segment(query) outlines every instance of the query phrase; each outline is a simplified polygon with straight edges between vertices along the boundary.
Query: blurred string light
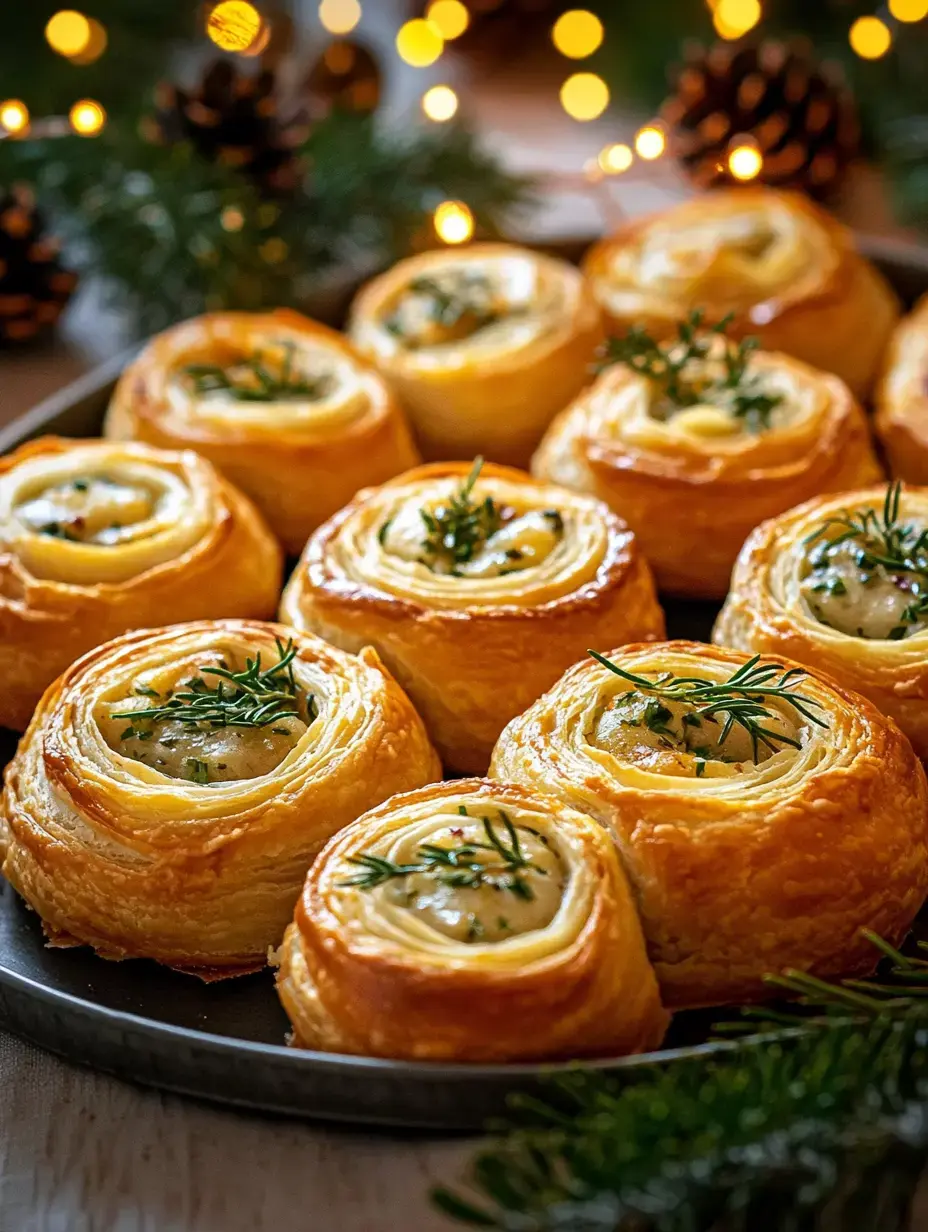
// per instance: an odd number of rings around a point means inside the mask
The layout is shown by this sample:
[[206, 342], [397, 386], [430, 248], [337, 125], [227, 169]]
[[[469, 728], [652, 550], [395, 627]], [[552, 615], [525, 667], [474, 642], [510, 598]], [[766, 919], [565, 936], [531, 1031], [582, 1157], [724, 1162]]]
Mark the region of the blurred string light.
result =
[[272, 236], [259, 247], [259, 253], [265, 262], [269, 264], [278, 264], [285, 260], [289, 253], [289, 246], [280, 236]]
[[899, 21], [908, 23], [922, 21], [928, 14], [928, 0], [889, 0], [888, 8], [891, 15]]
[[221, 211], [220, 218], [220, 224], [225, 231], [229, 232], [236, 232], [242, 229], [245, 220], [242, 211], [236, 206], [227, 206]]
[[438, 29], [428, 19], [411, 19], [402, 25], [396, 35], [396, 47], [400, 58], [413, 67], [426, 67], [434, 63], [440, 56], [444, 48], [444, 40]]
[[740, 38], [758, 24], [762, 16], [761, 6], [758, 0], [718, 0], [713, 9], [713, 24], [720, 37], [730, 40]]
[[452, 40], [459, 37], [467, 30], [470, 20], [469, 12], [461, 0], [433, 0], [426, 11], [426, 18], [438, 31], [444, 40]]
[[634, 160], [632, 149], [625, 143], [615, 143], [606, 146], [600, 152], [597, 159], [598, 166], [604, 173], [614, 175], [623, 173], [630, 168]]
[[456, 113], [458, 109], [458, 97], [456, 93], [449, 85], [436, 85], [427, 90], [423, 96], [421, 102], [423, 112], [430, 119], [437, 122], [445, 122], [451, 119]]
[[433, 217], [433, 223], [436, 234], [444, 242], [450, 245], [461, 244], [470, 239], [474, 232], [474, 220], [472, 212], [466, 204], [460, 201], [444, 201], [436, 207]]
[[647, 161], [652, 161], [661, 157], [666, 150], [666, 137], [662, 128], [653, 124], [642, 127], [636, 134], [634, 141], [635, 152], [643, 159]]
[[757, 146], [748, 137], [740, 136], [734, 139], [728, 157], [728, 167], [732, 176], [739, 181], [748, 181], [757, 177], [763, 166], [763, 158]]
[[222, 0], [211, 9], [207, 18], [206, 28], [209, 38], [222, 50], [232, 52], [243, 52], [250, 48], [257, 40], [261, 32], [263, 23], [260, 12], [246, 0]]
[[50, 18], [45, 27], [45, 37], [52, 50], [65, 57], [75, 57], [84, 52], [91, 40], [91, 24], [87, 17], [78, 11], [65, 9], [57, 12]]
[[95, 19], [89, 19], [90, 37], [81, 52], [68, 57], [73, 64], [81, 66], [93, 63], [102, 55], [106, 48], [108, 40], [106, 29]]
[[330, 34], [343, 35], [353, 30], [361, 20], [362, 14], [361, 6], [358, 0], [321, 0], [318, 10], [319, 21]]
[[873, 16], [865, 16], [857, 19], [850, 28], [849, 39], [853, 51], [861, 58], [875, 60], [885, 55], [891, 46], [892, 36], [889, 28], [880, 18]]
[[585, 72], [579, 72], [569, 76], [560, 88], [560, 102], [569, 116], [578, 121], [588, 121], [598, 118], [606, 108], [609, 102], [609, 90], [604, 80], [596, 74]]
[[17, 99], [8, 99], [0, 104], [0, 125], [9, 135], [17, 135], [25, 131], [28, 127], [30, 118], [28, 109], [22, 101]]
[[604, 33], [602, 22], [595, 14], [586, 10], [571, 10], [559, 16], [552, 29], [552, 39], [555, 46], [562, 55], [575, 59], [581, 59], [591, 55], [602, 45]]
[[96, 101], [89, 99], [84, 99], [76, 102], [71, 108], [69, 114], [69, 120], [74, 131], [83, 136], [93, 136], [99, 133], [105, 125], [106, 115], [104, 108]]

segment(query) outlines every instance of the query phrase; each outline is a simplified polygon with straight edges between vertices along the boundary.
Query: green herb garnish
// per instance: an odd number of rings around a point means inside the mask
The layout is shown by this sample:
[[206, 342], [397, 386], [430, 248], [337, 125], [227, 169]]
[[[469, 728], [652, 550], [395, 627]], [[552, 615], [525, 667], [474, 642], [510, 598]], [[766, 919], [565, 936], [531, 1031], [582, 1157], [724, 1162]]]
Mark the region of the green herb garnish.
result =
[[433, 569], [441, 563], [453, 574], [457, 567], [470, 561], [501, 524], [500, 512], [493, 498], [488, 495], [482, 502], [473, 499], [473, 491], [484, 462], [483, 458], [477, 456], [467, 478], [448, 503], [431, 510], [421, 509], [420, 514], [427, 533], [422, 543], [429, 567]]
[[209, 781], [209, 767], [207, 762], [196, 758], [187, 758], [185, 761], [187, 772], [187, 777], [190, 781], [201, 784], [207, 784]]
[[266, 402], [303, 399], [317, 400], [327, 394], [332, 380], [328, 375], [313, 378], [305, 378], [294, 371], [295, 342], [282, 342], [285, 354], [279, 373], [275, 375], [266, 365], [261, 350], [241, 359], [228, 368], [219, 365], [189, 364], [183, 370], [193, 383], [196, 393], [201, 396], [220, 391], [236, 401], [249, 402]]
[[[440, 279], [428, 276], [415, 277], [409, 284], [408, 291], [424, 299], [428, 318], [444, 329], [453, 330], [463, 322], [470, 326], [469, 333], [474, 333], [499, 319], [503, 314], [493, 304], [493, 288], [485, 275], [477, 272], [466, 271]], [[406, 336], [400, 312], [396, 312], [385, 321], [385, 328], [395, 336], [401, 338]]]

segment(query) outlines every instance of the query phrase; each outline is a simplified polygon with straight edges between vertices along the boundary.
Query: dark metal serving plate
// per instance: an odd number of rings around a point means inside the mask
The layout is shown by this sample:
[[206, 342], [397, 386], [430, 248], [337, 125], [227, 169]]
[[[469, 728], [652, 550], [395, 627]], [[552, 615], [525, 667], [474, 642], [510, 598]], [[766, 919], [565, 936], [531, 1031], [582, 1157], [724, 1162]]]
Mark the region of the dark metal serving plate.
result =
[[[50, 1051], [129, 1080], [235, 1105], [303, 1116], [394, 1126], [473, 1130], [503, 1110], [509, 1092], [532, 1090], [560, 1066], [405, 1063], [291, 1050], [283, 1045], [288, 1024], [276, 997], [270, 971], [209, 985], [146, 961], [106, 962], [86, 949], [47, 949], [38, 920], [0, 877], [0, 1025]], [[125, 361], [125, 355], [88, 375], [0, 431], [0, 454], [39, 434], [97, 435], [112, 387]], [[705, 1056], [737, 1045], [705, 1042], [714, 1013], [678, 1014], [664, 1049], [645, 1056], [601, 1061], [601, 1067], [630, 1073], [677, 1055]], [[862, 247], [882, 268], [908, 303], [928, 289], [928, 251], [888, 242], [863, 242]], [[716, 608], [708, 603], [666, 604], [670, 635], [707, 640]], [[15, 747], [15, 735], [0, 732], [0, 761], [7, 762]]]

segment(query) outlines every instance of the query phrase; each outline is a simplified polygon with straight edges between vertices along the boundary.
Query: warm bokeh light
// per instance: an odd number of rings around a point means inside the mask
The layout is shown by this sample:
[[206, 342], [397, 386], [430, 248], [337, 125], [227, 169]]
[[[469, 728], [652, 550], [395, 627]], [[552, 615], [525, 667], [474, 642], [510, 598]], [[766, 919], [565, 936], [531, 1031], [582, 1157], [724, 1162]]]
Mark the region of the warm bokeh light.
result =
[[82, 66], [96, 62], [106, 49], [108, 38], [105, 28], [96, 19], [89, 19], [90, 35], [88, 42], [80, 53], [68, 57], [72, 63]]
[[259, 37], [262, 27], [262, 18], [258, 10], [246, 0], [223, 0], [212, 8], [207, 19], [206, 27], [209, 38], [223, 51], [240, 52], [247, 50]]
[[903, 22], [917, 22], [928, 16], [928, 0], [889, 0], [888, 8], [892, 16]]
[[571, 10], [561, 15], [555, 23], [552, 30], [552, 39], [557, 50], [568, 58], [581, 59], [591, 55], [599, 48], [603, 40], [603, 25], [599, 18], [593, 13], [586, 10]]
[[586, 72], [572, 74], [563, 84], [560, 91], [560, 101], [565, 111], [574, 119], [580, 121], [590, 121], [601, 115], [609, 103], [609, 91], [605, 82], [598, 75]]
[[423, 96], [421, 102], [423, 112], [430, 119], [437, 122], [444, 122], [450, 120], [456, 113], [458, 109], [458, 97], [454, 90], [446, 85], [436, 85], [427, 90]]
[[757, 147], [751, 144], [738, 144], [730, 152], [728, 158], [728, 166], [731, 173], [734, 178], [741, 181], [746, 181], [756, 178], [763, 166], [763, 158]]
[[17, 99], [9, 99], [0, 104], [0, 125], [8, 134], [15, 135], [25, 131], [28, 127], [30, 118], [28, 109], [22, 101]]
[[226, 206], [222, 211], [220, 215], [220, 224], [225, 231], [232, 232], [236, 232], [242, 229], [245, 220], [242, 212], [237, 206]]
[[332, 34], [341, 35], [346, 34], [353, 30], [361, 20], [362, 12], [360, 3], [356, 0], [321, 0], [318, 11], [319, 20], [325, 29]]
[[441, 55], [444, 45], [444, 40], [435, 26], [425, 19], [414, 19], [402, 24], [396, 36], [396, 46], [398, 54], [405, 62], [414, 67], [426, 67], [434, 63]]
[[471, 211], [465, 203], [458, 201], [444, 201], [434, 210], [433, 221], [436, 234], [444, 242], [451, 245], [464, 243], [472, 237], [474, 230], [474, 219]]
[[865, 59], [879, 59], [890, 49], [892, 38], [888, 26], [877, 17], [866, 16], [857, 19], [852, 25], [849, 32], [850, 45], [856, 54]]
[[83, 99], [75, 103], [70, 109], [69, 118], [73, 130], [80, 135], [91, 136], [98, 134], [102, 129], [106, 120], [106, 114], [104, 108], [96, 101], [89, 99]]
[[664, 152], [666, 148], [666, 136], [662, 129], [654, 125], [649, 125], [640, 129], [636, 134], [634, 143], [636, 152], [643, 160], [650, 161], [658, 159]]
[[753, 28], [761, 20], [762, 12], [759, 0], [719, 0], [713, 11], [713, 23], [717, 33], [724, 39], [737, 39]]
[[272, 236], [260, 246], [259, 253], [267, 264], [278, 264], [285, 260], [289, 254], [289, 246], [280, 236]]
[[74, 10], [60, 10], [51, 17], [45, 27], [45, 37], [51, 48], [60, 55], [68, 57], [78, 56], [86, 49], [91, 39], [91, 24], [83, 14]]
[[429, 22], [435, 26], [445, 40], [452, 40], [460, 36], [467, 30], [470, 19], [468, 11], [464, 4], [459, 0], [433, 0], [428, 9], [426, 15]]
[[629, 169], [633, 163], [634, 155], [628, 144], [617, 143], [608, 145], [600, 151], [597, 161], [601, 170], [607, 174], [620, 174]]

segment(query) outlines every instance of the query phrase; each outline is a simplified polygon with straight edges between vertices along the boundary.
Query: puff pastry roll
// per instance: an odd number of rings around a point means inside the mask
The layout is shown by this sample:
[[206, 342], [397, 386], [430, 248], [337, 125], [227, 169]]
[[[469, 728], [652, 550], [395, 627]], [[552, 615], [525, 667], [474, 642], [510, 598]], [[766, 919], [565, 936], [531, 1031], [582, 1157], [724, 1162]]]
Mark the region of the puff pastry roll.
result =
[[576, 666], [503, 733], [493, 757], [492, 776], [548, 791], [611, 828], [632, 886], [666, 1006], [685, 1007], [764, 998], [763, 974], [793, 967], [824, 977], [848, 976], [873, 969], [873, 949], [858, 933], [865, 926], [897, 941], [905, 935], [928, 890], [928, 789], [922, 767], [905, 736], [867, 700], [784, 661], [680, 641], [628, 647]]
[[402, 399], [425, 458], [438, 460], [473, 456], [478, 451], [495, 461], [524, 466], [549, 422], [587, 382], [589, 369], [603, 335], [599, 308], [579, 271], [562, 260], [506, 244], [478, 244], [459, 249], [432, 251], [404, 260], [360, 290], [352, 309], [350, 334], [361, 351], [375, 362]]
[[0, 725], [23, 730], [43, 692], [56, 676], [88, 649], [130, 629], [210, 616], [272, 617], [280, 590], [282, 563], [279, 545], [252, 504], [193, 452], [167, 452], [140, 445], [93, 441], [71, 441], [50, 437], [26, 444], [0, 460], [0, 671], [4, 684], [0, 697]]
[[825, 672], [871, 700], [899, 724], [923, 759], [928, 759], [928, 489], [904, 489], [899, 483], [810, 501], [758, 527], [745, 544], [733, 574], [731, 592], [716, 623], [713, 640], [742, 650], [784, 655]]
[[508, 720], [527, 706], [596, 640], [645, 640], [663, 637], [664, 623], [649, 569], [627, 527], [598, 501], [533, 481], [525, 473], [480, 463], [435, 464], [416, 469], [379, 488], [363, 492], [313, 536], [281, 599], [281, 619], [351, 651], [372, 643], [415, 703], [446, 765], [459, 772], [485, 772], [495, 740]]
[[749, 342], [734, 343], [718, 327], [705, 332], [696, 313], [675, 342], [660, 346], [638, 329], [610, 343], [610, 355], [617, 360], [552, 424], [532, 462], [533, 475], [601, 498], [630, 524], [654, 570], [660, 590], [683, 596], [721, 599], [727, 591], [731, 568], [748, 533], [760, 522], [816, 494], [867, 484], [880, 478], [864, 414], [840, 378], [820, 372], [787, 355], [752, 351]]
[[628, 884], [609, 835], [597, 823], [552, 798], [509, 785], [472, 779], [433, 785], [389, 800], [337, 836], [314, 863], [279, 952], [278, 991], [293, 1026], [293, 1043], [300, 1047], [401, 1059], [498, 1062], [628, 1054], [658, 1047], [667, 1024]]
[[875, 427], [885, 450], [892, 474], [912, 483], [928, 484], [928, 296], [925, 296], [895, 330], [886, 353], [883, 372], [875, 393], [876, 412]]
[[900, 310], [896, 296], [880, 273], [854, 250], [851, 234], [834, 218], [803, 196], [762, 187], [742, 187], [703, 194], [654, 215], [635, 219], [590, 249], [583, 266], [608, 319], [618, 331], [638, 322], [663, 337], [694, 307], [703, 307], [715, 318], [733, 312], [735, 336], [758, 335], [765, 350], [784, 352], [843, 379], [859, 398], [865, 396], [876, 377], [882, 354]]
[[126, 369], [116, 388], [106, 418], [105, 435], [118, 439], [136, 439], [167, 448], [192, 448], [211, 461], [258, 505], [289, 554], [298, 555], [311, 531], [348, 501], [362, 485], [381, 482], [418, 462], [418, 457], [403, 415], [379, 374], [355, 352], [342, 335], [287, 309], [263, 314], [228, 312], [209, 314], [180, 323], [155, 337]]
[[48, 689], [6, 773], [1, 843], [4, 875], [40, 916], [52, 944], [87, 944], [106, 958], [146, 957], [205, 976], [231, 975], [263, 965], [268, 947], [279, 943], [311, 860], [329, 837], [376, 803], [438, 777], [440, 767], [417, 714], [371, 649], [352, 657], [305, 633], [252, 621], [206, 621], [125, 635], [85, 655]]

